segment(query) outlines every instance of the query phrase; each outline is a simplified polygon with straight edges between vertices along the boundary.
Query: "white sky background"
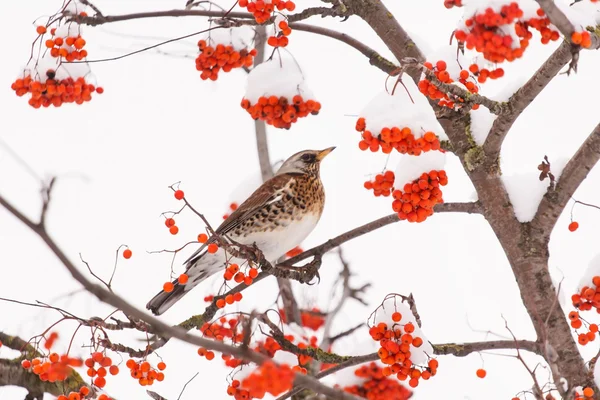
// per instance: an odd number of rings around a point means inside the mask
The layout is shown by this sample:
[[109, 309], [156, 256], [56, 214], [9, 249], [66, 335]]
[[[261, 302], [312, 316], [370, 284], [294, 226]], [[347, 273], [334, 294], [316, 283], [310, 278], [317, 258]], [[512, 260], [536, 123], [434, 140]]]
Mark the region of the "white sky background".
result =
[[[191, 202], [217, 226], [235, 187], [258, 168], [252, 119], [239, 105], [244, 90], [245, 72], [222, 74], [216, 83], [201, 81], [192, 59], [168, 57], [150, 51], [117, 61], [93, 64], [92, 69], [106, 92], [85, 105], [35, 110], [10, 90], [10, 85], [28, 58], [35, 32], [32, 20], [56, 10], [59, 1], [12, 1], [0, 15], [4, 54], [0, 69], [0, 137], [41, 176], [59, 175], [48, 219], [49, 231], [74, 262], [80, 252], [99, 276], [110, 277], [116, 247], [127, 243], [135, 255], [129, 260], [120, 259], [114, 285], [116, 292], [141, 309], [169, 277], [170, 255], [146, 254], [147, 250], [174, 248], [198, 235], [204, 227], [190, 212], [177, 218], [180, 235], [170, 236], [159, 213], [180, 207], [167, 186], [179, 180]], [[396, 223], [342, 246], [354, 272], [354, 284], [372, 283], [368, 308], [349, 302], [335, 324], [338, 332], [364, 320], [389, 292], [414, 293], [427, 337], [434, 343], [494, 339], [486, 330], [508, 336], [501, 314], [519, 338], [534, 339], [534, 333], [509, 266], [488, 224], [479, 216], [441, 214], [421, 224]], [[273, 162], [305, 148], [339, 147], [323, 162], [322, 175], [327, 191], [327, 205], [319, 226], [304, 244], [307, 248], [391, 212], [391, 200], [376, 199], [361, 184], [384, 167], [386, 155], [359, 151], [354, 116], [382, 89], [386, 76], [352, 48], [334, 40], [293, 31], [288, 48], [300, 62], [311, 87], [323, 105], [320, 115], [303, 118], [288, 131], [269, 129], [269, 141]], [[502, 152], [504, 174], [531, 172], [520, 189], [526, 199], [537, 182], [537, 166], [546, 154], [552, 161], [571, 156], [598, 122], [596, 97], [600, 53], [583, 51], [577, 76], [558, 76], [515, 123]], [[3, 256], [0, 296], [23, 301], [42, 300], [84, 317], [107, 315], [112, 310], [81, 291], [79, 286], [33, 233], [0, 209], [0, 249]], [[414, 398], [475, 399], [507, 399], [532, 386], [529, 376], [516, 358], [473, 354], [465, 358], [441, 357], [438, 375], [418, 387]], [[207, 28], [206, 18], [134, 20], [84, 30], [90, 59], [116, 56], [159, 41]], [[201, 371], [181, 399], [202, 398], [226, 399], [226, 371], [218, 357], [210, 363], [197, 355], [194, 347], [173, 341], [158, 352], [167, 364], [165, 381], [150, 388], [173, 400], [193, 373]], [[569, 298], [587, 264], [597, 250], [599, 212], [578, 206], [574, 214], [581, 226], [575, 234], [567, 231], [568, 211], [560, 219], [551, 241], [551, 268]], [[446, 42], [462, 11], [444, 9], [442, 0], [398, 1], [385, 3], [418, 43], [433, 49]], [[0, 151], [0, 192], [35, 220], [40, 207], [39, 184], [3, 147]], [[4, 302], [0, 304], [0, 330], [27, 338], [41, 332], [59, 317], [58, 313]], [[523, 59], [505, 67], [506, 78], [483, 85], [485, 95], [513, 89], [526, 80], [558, 44], [542, 46], [535, 35]], [[331, 285], [341, 268], [334, 253], [325, 256], [319, 287], [294, 286], [303, 305], [328, 309]], [[173, 324], [203, 310], [202, 298], [219, 287], [219, 277], [200, 286], [161, 318]], [[105, 15], [183, 7], [184, 1], [95, 1]], [[444, 190], [445, 201], [471, 201], [474, 190], [454, 157], [447, 168], [450, 183]], [[343, 30], [391, 57], [374, 33], [357, 17], [341, 24], [317, 17], [307, 21]], [[240, 307], [247, 311], [272, 307], [277, 289], [272, 278], [245, 291]], [[118, 398], [148, 398], [122, 365], [122, 374], [108, 377], [107, 392]], [[600, 203], [599, 174], [596, 168], [575, 194], [578, 200]], [[161, 49], [196, 56], [196, 37]], [[0, 400], [24, 399], [24, 389], [1, 387]], [[75, 325], [65, 322], [59, 329], [63, 339], [56, 346], [64, 350]], [[369, 337], [366, 331], [345, 341], [347, 351]], [[139, 347], [130, 335], [115, 333], [113, 340]], [[484, 365], [489, 374], [484, 380], [475, 377], [475, 370]], [[585, 348], [587, 360], [598, 350], [596, 341]], [[74, 344], [88, 344], [89, 332], [81, 332]], [[11, 357], [11, 351], [2, 347], [0, 357]], [[147, 41], [126, 35], [156, 37]], [[541, 382], [548, 374], [541, 369]]]

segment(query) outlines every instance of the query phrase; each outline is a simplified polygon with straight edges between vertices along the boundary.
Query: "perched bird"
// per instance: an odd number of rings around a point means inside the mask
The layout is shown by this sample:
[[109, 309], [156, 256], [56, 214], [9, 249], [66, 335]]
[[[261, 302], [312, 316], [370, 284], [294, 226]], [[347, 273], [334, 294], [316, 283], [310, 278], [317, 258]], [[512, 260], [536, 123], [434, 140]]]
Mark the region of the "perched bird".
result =
[[[336, 147], [331, 147], [320, 151], [308, 150], [298, 152], [285, 161], [275, 175], [264, 183], [225, 220], [215, 231], [216, 235], [229, 237], [236, 242], [246, 245], [256, 244], [268, 261], [274, 262], [288, 251], [301, 243], [312, 231], [318, 223], [324, 208], [325, 195], [320, 176], [320, 162]], [[223, 271], [227, 263], [243, 264], [244, 260], [233, 258], [221, 248], [214, 254], [207, 253], [206, 246], [216, 240], [213, 236], [185, 262], [188, 282], [182, 286], [177, 280], [173, 281], [174, 290], [167, 292], [162, 291], [150, 300], [146, 306], [154, 315], [161, 315], [198, 284], [219, 271]]]

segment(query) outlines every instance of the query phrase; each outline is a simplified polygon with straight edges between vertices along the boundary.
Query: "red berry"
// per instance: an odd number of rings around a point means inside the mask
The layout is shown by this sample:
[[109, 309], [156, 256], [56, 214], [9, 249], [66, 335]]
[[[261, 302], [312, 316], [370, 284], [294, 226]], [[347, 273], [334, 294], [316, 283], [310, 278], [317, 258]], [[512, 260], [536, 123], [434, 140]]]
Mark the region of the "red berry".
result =
[[176, 192], [175, 190], [174, 197], [178, 200], [182, 200], [184, 197], [184, 192], [181, 190], [177, 190]]
[[579, 226], [578, 222], [572, 221], [568, 226], [569, 231], [573, 232], [577, 230]]
[[126, 260], [127, 259], [131, 258], [132, 254], [132, 251], [129, 249], [127, 249], [123, 251], [123, 256]]

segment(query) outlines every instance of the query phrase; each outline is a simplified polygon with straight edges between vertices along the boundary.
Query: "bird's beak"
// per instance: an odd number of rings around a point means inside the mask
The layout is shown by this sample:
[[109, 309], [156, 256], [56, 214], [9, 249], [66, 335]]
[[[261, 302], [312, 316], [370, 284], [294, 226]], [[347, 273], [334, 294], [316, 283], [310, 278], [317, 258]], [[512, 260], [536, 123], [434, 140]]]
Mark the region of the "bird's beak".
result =
[[321, 151], [317, 154], [317, 158], [320, 162], [323, 159], [337, 147], [331, 147]]

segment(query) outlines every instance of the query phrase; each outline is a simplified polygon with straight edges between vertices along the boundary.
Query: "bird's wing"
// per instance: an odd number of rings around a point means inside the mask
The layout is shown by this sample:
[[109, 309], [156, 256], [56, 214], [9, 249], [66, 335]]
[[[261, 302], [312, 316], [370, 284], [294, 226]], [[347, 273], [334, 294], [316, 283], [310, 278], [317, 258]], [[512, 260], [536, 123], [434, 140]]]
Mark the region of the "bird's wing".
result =
[[[285, 195], [287, 190], [294, 179], [291, 174], [282, 174], [275, 176], [264, 183], [227, 218], [214, 232], [218, 235], [226, 235], [240, 225], [259, 210], [268, 204], [273, 203], [281, 199]], [[202, 256], [207, 246], [217, 239], [213, 236], [189, 258], [183, 263], [189, 266], [193, 265], [196, 260]]]

